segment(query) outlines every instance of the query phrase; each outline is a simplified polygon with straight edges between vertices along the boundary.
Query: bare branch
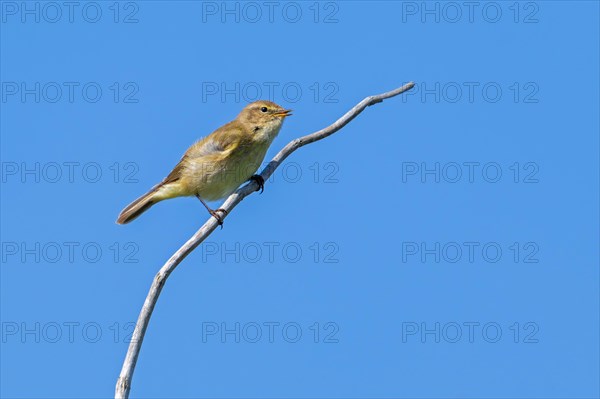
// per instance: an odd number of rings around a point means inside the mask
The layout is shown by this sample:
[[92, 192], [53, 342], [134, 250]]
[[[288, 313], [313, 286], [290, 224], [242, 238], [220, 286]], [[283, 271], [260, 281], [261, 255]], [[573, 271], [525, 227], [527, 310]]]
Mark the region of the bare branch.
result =
[[[211, 234], [218, 227], [218, 222], [214, 217], [210, 217], [208, 221], [178, 250], [170, 258], [159, 271], [154, 279], [140, 313], [123, 365], [121, 372], [116, 385], [115, 398], [124, 399], [129, 397], [132, 377], [149, 321], [161, 291], [167, 279], [180, 262]], [[400, 94], [411, 89], [415, 84], [411, 82], [399, 88], [379, 95], [367, 97], [331, 125], [323, 129], [313, 133], [296, 139], [287, 144], [262, 171], [261, 175], [266, 182], [281, 163], [292, 153], [303, 146], [325, 138], [339, 130], [361, 113], [367, 107]], [[258, 183], [252, 181], [229, 196], [221, 207], [227, 211], [227, 216], [245, 197], [258, 190]]]

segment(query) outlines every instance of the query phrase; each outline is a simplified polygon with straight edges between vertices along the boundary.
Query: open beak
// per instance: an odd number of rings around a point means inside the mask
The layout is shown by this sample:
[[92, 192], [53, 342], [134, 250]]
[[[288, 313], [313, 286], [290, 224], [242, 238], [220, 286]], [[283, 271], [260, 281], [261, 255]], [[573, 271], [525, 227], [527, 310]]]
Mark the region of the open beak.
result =
[[285, 110], [275, 113], [275, 115], [283, 118], [293, 115], [291, 114], [292, 110], [290, 109], [286, 110]]

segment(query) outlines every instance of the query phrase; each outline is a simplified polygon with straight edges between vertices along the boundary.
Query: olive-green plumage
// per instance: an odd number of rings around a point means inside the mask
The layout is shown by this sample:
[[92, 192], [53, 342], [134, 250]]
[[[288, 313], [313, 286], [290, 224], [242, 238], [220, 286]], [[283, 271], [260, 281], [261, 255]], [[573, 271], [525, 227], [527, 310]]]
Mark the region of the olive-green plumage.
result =
[[262, 162], [270, 145], [279, 132], [285, 117], [290, 115], [290, 110], [286, 110], [272, 102], [261, 100], [252, 103], [245, 107], [235, 120], [221, 127], [191, 146], [185, 153], [180, 161], [166, 178], [147, 193], [130, 204], [122, 211], [117, 220], [118, 225], [130, 222], [159, 201], [182, 196], [196, 196], [205, 201], [214, 201], [228, 196], [255, 173]]

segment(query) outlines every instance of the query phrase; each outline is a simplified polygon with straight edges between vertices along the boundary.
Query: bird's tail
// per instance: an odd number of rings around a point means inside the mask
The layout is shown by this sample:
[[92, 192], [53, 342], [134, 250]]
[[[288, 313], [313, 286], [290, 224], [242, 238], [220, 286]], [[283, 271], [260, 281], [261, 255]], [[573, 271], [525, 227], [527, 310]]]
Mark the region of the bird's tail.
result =
[[118, 224], [126, 224], [130, 222], [135, 219], [150, 208], [152, 206], [161, 200], [156, 198], [157, 188], [153, 188], [152, 190], [137, 199], [123, 209], [121, 213], [120, 213], [116, 222]]

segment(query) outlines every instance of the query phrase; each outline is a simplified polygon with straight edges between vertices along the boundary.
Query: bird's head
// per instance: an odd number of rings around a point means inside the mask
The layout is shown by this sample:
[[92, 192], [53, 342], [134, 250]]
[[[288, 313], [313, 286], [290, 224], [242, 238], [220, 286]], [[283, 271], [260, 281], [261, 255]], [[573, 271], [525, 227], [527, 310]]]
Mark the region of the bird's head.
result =
[[249, 127], [252, 132], [258, 135], [264, 135], [271, 136], [272, 134], [276, 135], [281, 127], [285, 118], [291, 115], [291, 110], [285, 109], [273, 102], [265, 100], [261, 100], [248, 104], [241, 112], [237, 118], [240, 122]]

